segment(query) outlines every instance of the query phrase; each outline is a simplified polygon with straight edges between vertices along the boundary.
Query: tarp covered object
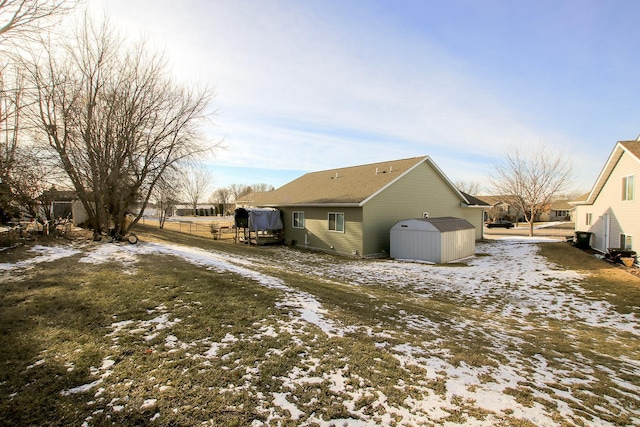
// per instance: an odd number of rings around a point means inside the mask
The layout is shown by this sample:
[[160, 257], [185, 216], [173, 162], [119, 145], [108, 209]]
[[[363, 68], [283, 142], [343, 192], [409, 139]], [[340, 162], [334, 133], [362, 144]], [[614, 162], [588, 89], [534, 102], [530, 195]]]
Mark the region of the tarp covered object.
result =
[[279, 210], [271, 208], [265, 208], [261, 209], [249, 209], [249, 228], [254, 231], [265, 230], [280, 230], [284, 227], [281, 219]]
[[248, 224], [249, 212], [247, 209], [243, 208], [236, 208], [235, 211], [234, 220], [235, 218], [235, 226], [239, 228], [248, 228]]

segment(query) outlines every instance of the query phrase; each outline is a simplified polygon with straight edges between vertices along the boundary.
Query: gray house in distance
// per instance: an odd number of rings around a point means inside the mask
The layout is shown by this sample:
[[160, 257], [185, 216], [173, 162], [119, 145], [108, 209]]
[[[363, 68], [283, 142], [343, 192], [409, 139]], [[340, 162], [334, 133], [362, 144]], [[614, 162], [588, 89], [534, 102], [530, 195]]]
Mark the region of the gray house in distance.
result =
[[387, 256], [390, 250], [390, 228], [399, 221], [408, 218], [453, 217], [465, 219], [475, 227], [475, 239], [483, 238], [483, 210], [488, 206], [481, 201], [459, 191], [430, 157], [425, 156], [308, 173], [273, 191], [253, 194], [251, 204], [257, 207], [277, 207], [282, 213], [286, 243], [310, 248], [363, 257]]

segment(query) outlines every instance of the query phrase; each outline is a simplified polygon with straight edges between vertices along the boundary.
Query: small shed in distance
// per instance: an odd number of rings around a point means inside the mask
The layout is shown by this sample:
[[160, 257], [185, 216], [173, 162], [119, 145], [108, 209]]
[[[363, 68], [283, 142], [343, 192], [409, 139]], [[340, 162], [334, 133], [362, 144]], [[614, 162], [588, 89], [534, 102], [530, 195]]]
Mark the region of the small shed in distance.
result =
[[441, 217], [437, 218], [422, 218], [401, 220], [391, 227], [390, 234], [390, 257], [397, 259], [420, 260], [436, 263], [445, 263], [471, 256], [475, 254], [475, 228], [471, 223], [464, 219], [452, 217]]

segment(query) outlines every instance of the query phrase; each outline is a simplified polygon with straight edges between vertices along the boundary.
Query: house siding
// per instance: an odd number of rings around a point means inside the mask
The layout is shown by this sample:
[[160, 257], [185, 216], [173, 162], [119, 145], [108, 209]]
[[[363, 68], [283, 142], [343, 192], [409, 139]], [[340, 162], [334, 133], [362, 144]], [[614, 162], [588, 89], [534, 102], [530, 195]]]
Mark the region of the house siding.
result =
[[365, 255], [389, 254], [390, 248], [390, 228], [398, 221], [410, 218], [421, 218], [424, 212], [428, 212], [430, 217], [452, 216], [465, 219], [476, 227], [476, 239], [480, 239], [482, 235], [483, 210], [461, 207], [459, 197], [443, 178], [428, 163], [423, 163], [393, 183], [387, 188], [367, 202], [363, 207], [363, 227], [365, 239], [363, 245]]
[[[637, 251], [640, 246], [640, 204], [639, 200], [640, 194], [638, 182], [640, 182], [640, 162], [627, 153], [623, 153], [592, 205], [577, 205], [575, 222], [577, 231], [588, 231], [594, 233], [591, 242], [593, 248], [604, 252], [611, 247], [618, 247], [620, 243], [620, 234], [633, 235], [632, 249]], [[622, 178], [634, 174], [634, 200], [622, 201]], [[606, 220], [609, 219], [609, 238], [605, 240]], [[586, 221], [587, 212], [592, 214], [592, 224], [587, 226]]]
[[[328, 207], [302, 207], [288, 207], [280, 208], [283, 214], [285, 240], [289, 243], [299, 246], [328, 251], [334, 251], [342, 254], [353, 255], [363, 255], [363, 249], [362, 208]], [[344, 213], [345, 226], [343, 232], [328, 231], [328, 216], [330, 212]], [[298, 212], [304, 212], [306, 226], [302, 229], [292, 227], [293, 211]]]

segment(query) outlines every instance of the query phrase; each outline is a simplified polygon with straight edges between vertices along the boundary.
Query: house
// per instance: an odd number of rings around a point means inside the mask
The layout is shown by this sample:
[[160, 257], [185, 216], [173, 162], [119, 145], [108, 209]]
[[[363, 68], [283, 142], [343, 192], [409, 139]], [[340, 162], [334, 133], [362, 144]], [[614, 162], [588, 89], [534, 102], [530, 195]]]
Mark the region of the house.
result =
[[525, 219], [521, 211], [516, 209], [509, 201], [509, 197], [501, 195], [488, 195], [486, 196], [479, 196], [477, 197], [487, 205], [487, 209], [485, 211], [485, 221], [506, 220], [517, 222]]
[[390, 228], [399, 221], [407, 218], [454, 217], [465, 219], [475, 227], [475, 239], [483, 238], [483, 209], [488, 207], [480, 201], [460, 192], [433, 161], [430, 157], [425, 156], [308, 173], [273, 191], [252, 194], [253, 204], [258, 207], [274, 207], [282, 211], [284, 227], [284, 238], [289, 243], [310, 248], [358, 256], [384, 256], [390, 253]]
[[[485, 221], [502, 220], [507, 220], [517, 222], [525, 221], [524, 214], [522, 211], [513, 206], [509, 200], [511, 198], [506, 195], [499, 195], [495, 196], [478, 196], [478, 198], [489, 205], [489, 209], [485, 213]], [[536, 215], [535, 221], [549, 222], [550, 221], [567, 221], [572, 219], [574, 208], [567, 200], [557, 200], [544, 208], [543, 211]]]
[[51, 206], [51, 219], [69, 218], [74, 225], [82, 224], [87, 221], [88, 215], [84, 207], [78, 197], [76, 191], [60, 190], [51, 189], [44, 192], [43, 196], [46, 200], [50, 200]]
[[591, 246], [598, 251], [606, 252], [610, 248], [618, 248], [634, 250], [639, 250], [638, 242], [640, 238], [640, 203], [635, 192], [635, 177], [640, 177], [640, 136], [638, 140], [617, 142], [586, 199], [572, 202], [576, 209], [574, 222], [576, 231], [591, 232]]
[[569, 221], [573, 219], [572, 216], [574, 212], [574, 206], [571, 205], [568, 200], [557, 200], [552, 202], [548, 209], [547, 209], [539, 215], [539, 221]]

